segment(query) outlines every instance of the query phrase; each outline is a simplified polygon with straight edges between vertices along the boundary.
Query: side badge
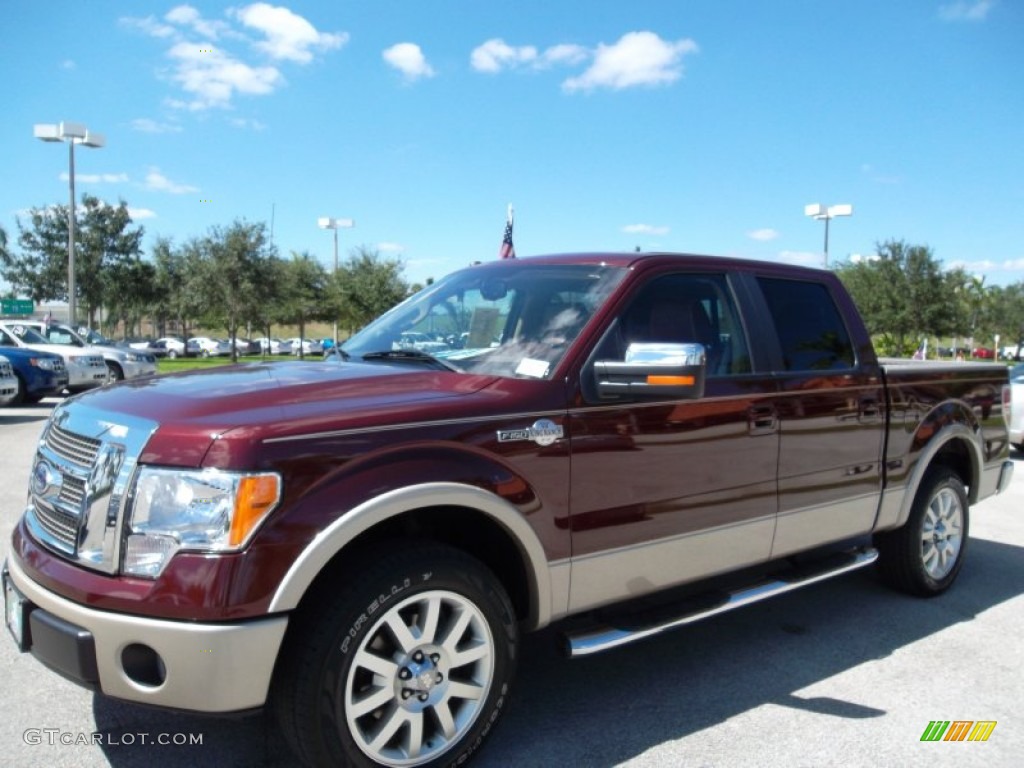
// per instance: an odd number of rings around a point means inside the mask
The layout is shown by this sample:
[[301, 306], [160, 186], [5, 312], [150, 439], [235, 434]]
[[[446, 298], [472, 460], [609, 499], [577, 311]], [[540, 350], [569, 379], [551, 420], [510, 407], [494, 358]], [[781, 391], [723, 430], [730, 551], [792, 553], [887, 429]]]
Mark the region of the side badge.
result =
[[539, 419], [532, 426], [521, 429], [498, 430], [497, 437], [499, 442], [532, 441], [542, 447], [551, 445], [564, 436], [564, 431], [562, 426], [555, 423], [549, 419]]

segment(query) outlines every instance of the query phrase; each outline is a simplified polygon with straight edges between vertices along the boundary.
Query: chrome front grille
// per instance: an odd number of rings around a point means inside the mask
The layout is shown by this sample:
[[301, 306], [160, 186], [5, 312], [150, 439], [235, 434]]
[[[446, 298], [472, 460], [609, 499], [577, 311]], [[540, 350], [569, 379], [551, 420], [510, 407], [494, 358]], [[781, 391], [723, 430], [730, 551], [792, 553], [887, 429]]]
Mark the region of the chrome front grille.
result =
[[120, 537], [130, 483], [144, 446], [158, 426], [157, 422], [96, 409], [72, 400], [58, 406], [54, 411], [39, 443], [30, 480], [30, 496], [25, 515], [26, 525], [34, 538], [52, 551], [83, 567], [109, 574], [118, 573], [120, 560]]
[[73, 552], [77, 537], [79, 519], [75, 516], [56, 508], [37, 508], [35, 517], [41, 526], [55, 541], [60, 549], [69, 553]]
[[86, 486], [85, 481], [73, 475], [64, 474], [58, 498], [59, 502], [67, 506], [80, 510], [85, 499], [86, 495]]
[[58, 456], [81, 467], [90, 468], [93, 464], [98, 454], [101, 441], [73, 433], [53, 424], [46, 433], [45, 441], [47, 446]]

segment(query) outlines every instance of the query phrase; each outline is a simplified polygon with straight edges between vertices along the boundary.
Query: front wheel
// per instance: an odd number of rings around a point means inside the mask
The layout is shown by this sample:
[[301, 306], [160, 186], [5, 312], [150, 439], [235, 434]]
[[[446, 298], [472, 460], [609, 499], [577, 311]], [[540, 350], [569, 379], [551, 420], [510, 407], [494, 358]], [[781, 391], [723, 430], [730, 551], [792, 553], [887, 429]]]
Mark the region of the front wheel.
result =
[[393, 766], [427, 766], [458, 764], [478, 749], [507, 704], [516, 659], [517, 629], [511, 602], [499, 581], [482, 564], [458, 551], [442, 547], [393, 550], [371, 561], [375, 564], [345, 580], [318, 591], [293, 620], [275, 679], [273, 705], [291, 747], [310, 765]]
[[902, 528], [875, 535], [878, 548], [880, 572], [884, 581], [901, 591], [921, 596], [939, 595], [951, 586], [961, 569], [968, 539], [969, 519], [969, 506], [964, 486], [958, 475], [944, 468], [937, 468], [927, 473], [917, 493], [909, 518]]

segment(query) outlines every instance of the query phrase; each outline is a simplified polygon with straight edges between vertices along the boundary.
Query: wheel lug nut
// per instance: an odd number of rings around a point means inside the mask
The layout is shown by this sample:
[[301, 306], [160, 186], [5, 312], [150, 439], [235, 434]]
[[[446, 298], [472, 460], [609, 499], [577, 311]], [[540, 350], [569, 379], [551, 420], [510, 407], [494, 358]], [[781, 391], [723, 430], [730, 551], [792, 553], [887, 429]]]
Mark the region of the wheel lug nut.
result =
[[426, 702], [428, 699], [428, 695], [425, 693], [420, 693], [417, 699], [421, 702]]
[[403, 689], [401, 694], [403, 700], [407, 700], [412, 694], [412, 691], [408, 689]]
[[438, 673], [435, 678], [435, 683], [438, 684], [442, 683], [444, 679], [443, 674], [439, 673]]
[[424, 658], [424, 654], [420, 651], [416, 651], [413, 655], [413, 660], [417, 663], [421, 663]]
[[401, 680], [406, 680], [411, 679], [412, 675], [411, 671], [407, 668], [402, 668], [399, 672], [399, 676]]
[[440, 660], [440, 654], [438, 653], [433, 653], [430, 657], [431, 661], [436, 665]]

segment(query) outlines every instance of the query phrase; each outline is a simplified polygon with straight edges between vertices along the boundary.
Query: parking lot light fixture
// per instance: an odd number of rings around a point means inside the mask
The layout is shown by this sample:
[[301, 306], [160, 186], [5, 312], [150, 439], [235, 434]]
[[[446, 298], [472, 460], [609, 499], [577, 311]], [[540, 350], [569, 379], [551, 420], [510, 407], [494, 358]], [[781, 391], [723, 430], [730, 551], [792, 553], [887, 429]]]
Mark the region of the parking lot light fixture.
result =
[[105, 137], [101, 134], [90, 132], [86, 126], [76, 123], [62, 122], [58, 124], [35, 124], [33, 132], [35, 137], [46, 142], [67, 142], [69, 146], [69, 176], [68, 277], [68, 321], [70, 326], [75, 327], [76, 311], [75, 256], [75, 187], [74, 148], [77, 143], [92, 148], [102, 148], [105, 144]]
[[823, 220], [825, 223], [824, 246], [824, 267], [828, 269], [829, 253], [829, 223], [832, 218], [840, 216], [851, 216], [853, 212], [853, 208], [851, 204], [840, 204], [827, 207], [819, 203], [805, 205], [805, 215], [818, 220]]
[[[329, 229], [333, 230], [334, 261], [334, 273], [336, 274], [339, 266], [338, 245], [338, 228], [354, 228], [354, 220], [350, 218], [343, 218], [321, 217], [318, 220], [318, 226], [323, 229]], [[333, 327], [333, 339], [334, 347], [337, 348], [338, 344], [338, 328], [337, 319], [335, 319]]]

